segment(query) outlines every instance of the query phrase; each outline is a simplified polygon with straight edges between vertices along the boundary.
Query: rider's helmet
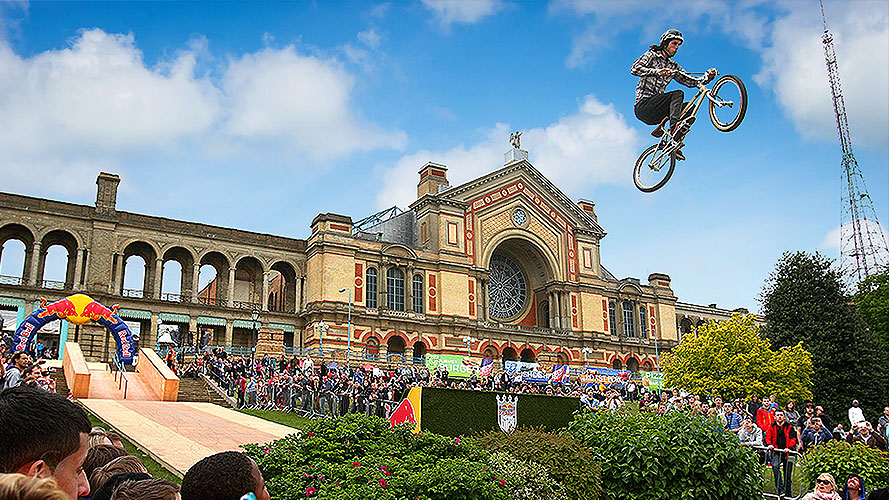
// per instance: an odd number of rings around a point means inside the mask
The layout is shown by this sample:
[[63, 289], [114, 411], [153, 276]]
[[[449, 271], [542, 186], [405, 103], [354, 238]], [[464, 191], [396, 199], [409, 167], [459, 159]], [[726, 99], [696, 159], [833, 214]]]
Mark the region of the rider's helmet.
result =
[[674, 29], [669, 29], [661, 35], [660, 44], [661, 47], [666, 47], [670, 40], [677, 39], [681, 42], [684, 41], [682, 33], [678, 30]]

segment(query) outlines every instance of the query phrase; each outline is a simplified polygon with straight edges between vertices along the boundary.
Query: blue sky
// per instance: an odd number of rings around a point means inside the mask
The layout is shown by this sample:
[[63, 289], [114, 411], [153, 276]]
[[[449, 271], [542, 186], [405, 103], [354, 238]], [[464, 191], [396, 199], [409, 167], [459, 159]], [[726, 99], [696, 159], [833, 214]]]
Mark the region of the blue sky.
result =
[[[761, 286], [783, 251], [807, 250], [839, 255], [834, 234], [840, 223], [840, 154], [820, 38], [822, 26], [818, 1], [674, 2], [557, 0], [552, 2], [454, 1], [420, 2], [45, 2], [0, 4], [0, 146], [0, 190], [92, 205], [98, 171], [122, 175], [117, 209], [304, 238], [316, 213], [333, 212], [360, 218], [392, 205], [406, 207], [415, 197], [417, 171], [427, 160], [447, 164], [452, 185], [500, 168], [511, 130], [521, 130], [531, 162], [571, 197], [595, 200], [600, 223], [608, 234], [602, 242], [602, 263], [619, 277], [668, 273], [679, 300], [758, 310]], [[687, 36], [675, 59], [690, 72], [714, 67], [744, 79], [751, 103], [741, 128], [726, 135], [699, 121], [684, 150], [687, 157], [665, 189], [648, 195], [634, 189], [631, 179], [632, 162], [652, 138], [632, 113], [636, 79], [627, 71], [634, 60], [670, 26]], [[885, 226], [889, 212], [889, 4], [882, 0], [825, 2], [828, 25], [835, 37], [853, 144], [878, 216]], [[0, 264], [0, 274], [10, 274], [11, 250]]]

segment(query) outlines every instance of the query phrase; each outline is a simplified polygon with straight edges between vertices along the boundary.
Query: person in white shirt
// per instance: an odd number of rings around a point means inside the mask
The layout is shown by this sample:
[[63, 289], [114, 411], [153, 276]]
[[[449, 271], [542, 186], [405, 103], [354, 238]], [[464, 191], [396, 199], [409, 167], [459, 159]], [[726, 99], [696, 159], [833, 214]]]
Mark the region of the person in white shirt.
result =
[[860, 422], [866, 421], [861, 408], [860, 408], [858, 400], [853, 400], [852, 405], [848, 411], [848, 417], [851, 424], [851, 428], [853, 428]]

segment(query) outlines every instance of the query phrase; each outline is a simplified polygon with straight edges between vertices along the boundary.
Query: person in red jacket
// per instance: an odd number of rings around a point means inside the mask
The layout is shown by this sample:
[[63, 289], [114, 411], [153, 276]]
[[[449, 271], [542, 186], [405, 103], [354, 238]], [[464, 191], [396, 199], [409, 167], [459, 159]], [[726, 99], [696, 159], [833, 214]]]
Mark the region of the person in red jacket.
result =
[[770, 426], [775, 420], [774, 412], [769, 399], [767, 398], [763, 398], [761, 407], [757, 411], [755, 415], [757, 425], [760, 427], [764, 435], [767, 433]]
[[[774, 414], [775, 421], [769, 427], [766, 433], [765, 440], [771, 455], [771, 460], [776, 490], [779, 496], [791, 498], [791, 483], [792, 465], [788, 458], [789, 452], [796, 451], [798, 439], [795, 428], [786, 421], [784, 411], [779, 409]], [[783, 475], [781, 469], [783, 466]]]

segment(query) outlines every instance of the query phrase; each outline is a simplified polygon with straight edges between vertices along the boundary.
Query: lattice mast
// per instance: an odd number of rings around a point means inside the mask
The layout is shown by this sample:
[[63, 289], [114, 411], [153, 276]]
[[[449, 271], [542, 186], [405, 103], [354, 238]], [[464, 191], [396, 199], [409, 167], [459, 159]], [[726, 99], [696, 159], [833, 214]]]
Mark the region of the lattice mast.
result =
[[838, 70], [837, 59], [832, 36], [828, 30], [822, 2], [821, 10], [824, 27], [824, 32], [822, 36], [829, 80], [842, 152], [841, 162], [843, 179], [845, 183], [841, 198], [842, 210], [840, 232], [840, 263], [843, 274], [848, 282], [857, 283], [869, 275], [884, 269], [889, 263], [889, 248], [876, 216], [872, 201], [867, 191], [863, 175], [853, 154], [851, 139]]

